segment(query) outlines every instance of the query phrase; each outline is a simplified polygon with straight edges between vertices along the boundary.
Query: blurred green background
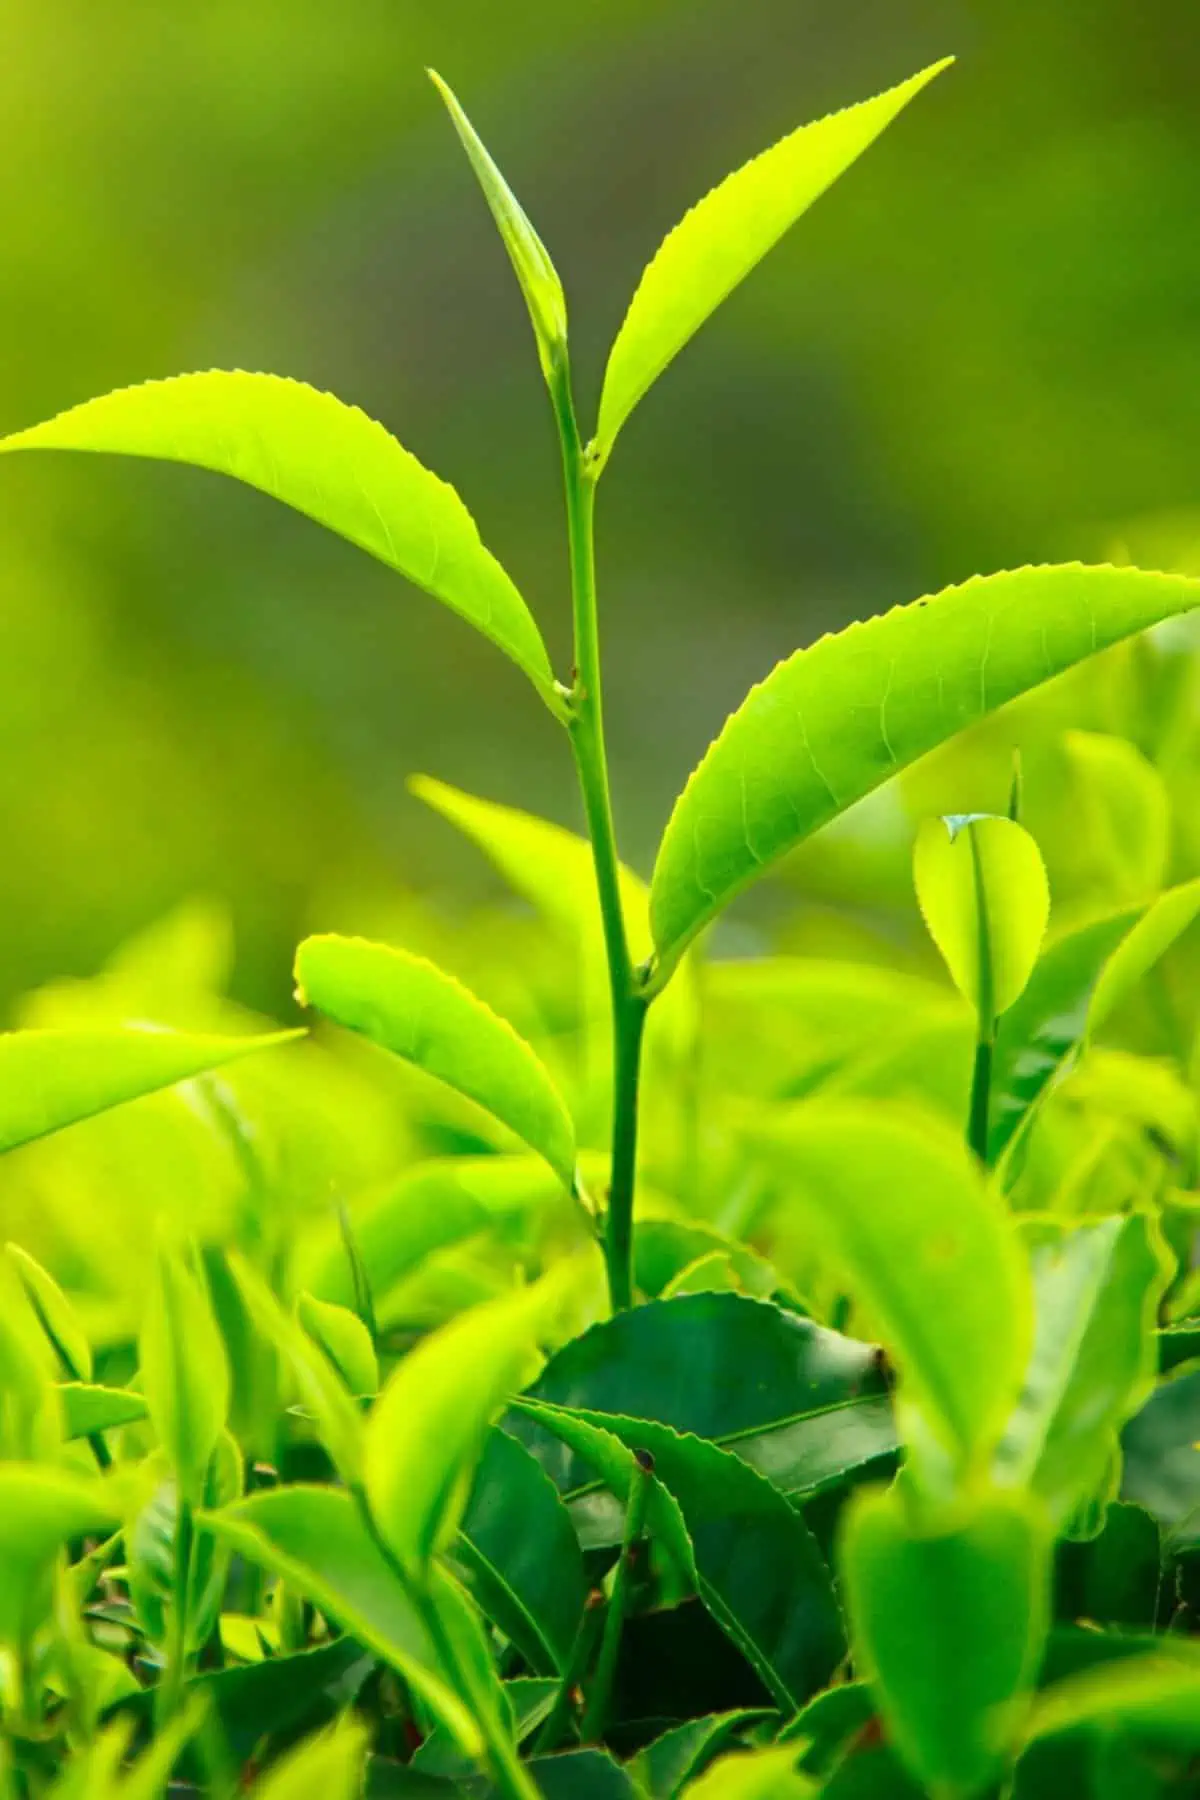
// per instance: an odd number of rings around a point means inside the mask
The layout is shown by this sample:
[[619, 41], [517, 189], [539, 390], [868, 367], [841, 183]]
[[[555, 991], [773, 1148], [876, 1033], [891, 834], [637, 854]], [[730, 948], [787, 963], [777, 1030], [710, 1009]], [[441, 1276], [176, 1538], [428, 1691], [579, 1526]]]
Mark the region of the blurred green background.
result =
[[[567, 661], [567, 613], [556, 452], [521, 299], [424, 65], [451, 80], [552, 249], [568, 287], [582, 405], [593, 406], [604, 354], [645, 259], [683, 210], [728, 169], [804, 119], [875, 92], [950, 50], [961, 59], [815, 210], [682, 356], [624, 432], [603, 492], [601, 572], [618, 817], [631, 859], [645, 869], [671, 800], [726, 712], [776, 659], [827, 627], [983, 569], [1048, 557], [1168, 550], [1200, 492], [1200, 13], [1194, 0], [614, 0], [598, 4], [289, 0], [1, 0], [0, 427], [10, 430], [112, 386], [210, 365], [290, 372], [364, 405], [460, 490], [533, 606], [561, 667]], [[286, 1007], [292, 944], [306, 927], [368, 928], [391, 893], [487, 891], [483, 862], [405, 792], [416, 769], [572, 824], [577, 813], [565, 747], [519, 674], [457, 620], [365, 557], [265, 498], [200, 473], [84, 457], [29, 457], [0, 469], [0, 920], [4, 1003], [53, 974], [91, 971], [123, 937], [189, 896], [210, 896], [233, 916], [238, 996], [280, 1014]]]

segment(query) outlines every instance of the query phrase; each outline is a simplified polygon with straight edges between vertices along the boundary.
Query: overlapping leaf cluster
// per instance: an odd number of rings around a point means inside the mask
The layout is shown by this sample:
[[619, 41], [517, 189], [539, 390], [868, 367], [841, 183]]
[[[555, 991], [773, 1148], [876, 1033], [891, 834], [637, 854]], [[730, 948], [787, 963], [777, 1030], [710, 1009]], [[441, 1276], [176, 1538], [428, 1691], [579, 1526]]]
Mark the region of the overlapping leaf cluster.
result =
[[[731, 177], [670, 234], [644, 276], [611, 355], [593, 438], [580, 433], [571, 389], [565, 296], [550, 258], [452, 94], [444, 95], [524, 289], [563, 447], [576, 637], [575, 675], [556, 682], [534, 617], [454, 494], [366, 416], [292, 382], [240, 373], [187, 376], [93, 401], [0, 447], [108, 450], [193, 463], [247, 480], [347, 536], [485, 631], [525, 672], [570, 739], [588, 836], [423, 779], [415, 791], [478, 844], [521, 900], [454, 929], [429, 908], [399, 908], [392, 943], [322, 933], [298, 948], [297, 1000], [340, 1031], [272, 1032], [225, 1001], [220, 924], [190, 909], [126, 946], [97, 980], [45, 989], [0, 1044], [0, 1182], [15, 1236], [0, 1264], [0, 1795], [102, 1800], [176, 1792], [702, 1800], [1195, 1795], [1200, 1755], [1200, 1303], [1194, 920], [1200, 911], [1198, 660], [1174, 619], [1200, 605], [1196, 579], [1074, 564], [980, 577], [797, 651], [758, 686], [718, 736], [674, 807], [648, 888], [618, 860], [606, 766], [592, 540], [593, 491], [633, 408], [728, 291], [928, 81], [933, 69], [874, 101], [802, 129]], [[733, 957], [706, 928], [768, 867], [795, 901]]]

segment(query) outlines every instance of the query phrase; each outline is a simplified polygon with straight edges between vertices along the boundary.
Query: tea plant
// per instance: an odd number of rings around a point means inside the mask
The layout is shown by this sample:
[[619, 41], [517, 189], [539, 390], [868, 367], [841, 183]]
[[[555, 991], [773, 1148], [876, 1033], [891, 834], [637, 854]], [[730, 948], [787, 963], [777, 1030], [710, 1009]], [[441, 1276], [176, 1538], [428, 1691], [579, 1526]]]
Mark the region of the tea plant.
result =
[[[1196, 659], [1155, 628], [1200, 605], [1200, 580], [1109, 566], [1034, 567], [978, 578], [827, 637], [781, 662], [725, 724], [674, 806], [648, 889], [620, 861], [607, 769], [594, 545], [595, 494], [624, 422], [713, 309], [944, 65], [796, 132], [715, 188], [665, 240], [644, 274], [609, 357], [594, 433], [579, 427], [563, 289], [549, 256], [455, 99], [437, 82], [523, 288], [562, 451], [575, 666], [557, 680], [533, 615], [453, 492], [366, 415], [296, 382], [250, 373], [198, 373], [107, 395], [2, 441], [0, 449], [77, 449], [166, 458], [231, 474], [312, 516], [452, 607], [510, 656], [564, 732], [577, 772], [587, 837], [422, 778], [415, 792], [482, 847], [539, 921], [491, 917], [464, 939], [416, 908], [402, 917], [403, 947], [325, 933], [299, 946], [299, 1000], [381, 1052], [344, 1060], [255, 1031], [223, 1001], [211, 924], [188, 914], [132, 946], [94, 983], [46, 991], [0, 1047], [0, 1148], [11, 1150], [92, 1118], [22, 1162], [28, 1242], [0, 1263], [0, 1682], [8, 1795], [156, 1796], [171, 1778], [211, 1793], [660, 1797], [1178, 1795], [1200, 1793], [1200, 1454], [1195, 1011], [1186, 937], [1200, 904], [1187, 847], [1197, 788]], [[830, 880], [821, 845], [866, 858], [856, 900], [882, 908], [863, 801], [885, 783], [918, 813], [914, 889], [949, 988], [914, 945], [893, 972], [866, 923], [855, 955], [710, 956], [706, 929], [745, 888], [811, 839], [805, 879]], [[993, 753], [1016, 740], [1026, 759], [1004, 803]], [[420, 952], [436, 943], [497, 1005]]]

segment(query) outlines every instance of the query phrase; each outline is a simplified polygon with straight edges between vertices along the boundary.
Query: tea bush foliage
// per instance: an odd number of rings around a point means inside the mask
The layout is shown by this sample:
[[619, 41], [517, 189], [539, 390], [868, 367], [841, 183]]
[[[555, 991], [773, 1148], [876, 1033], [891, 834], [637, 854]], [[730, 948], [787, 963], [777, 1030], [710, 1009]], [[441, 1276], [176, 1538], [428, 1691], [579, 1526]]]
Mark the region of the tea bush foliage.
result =
[[[96, 979], [44, 988], [0, 1045], [0, 1180], [14, 1238], [0, 1264], [0, 1794], [102, 1800], [176, 1792], [654, 1800], [1183, 1796], [1200, 1793], [1200, 1125], [1196, 1097], [1200, 663], [1186, 616], [1200, 601], [1189, 575], [1074, 564], [985, 575], [800, 649], [755, 688], [717, 736], [674, 807], [648, 886], [620, 862], [607, 770], [593, 536], [595, 491], [625, 423], [714, 308], [943, 66], [791, 135], [711, 192], [666, 239], [639, 284], [610, 356], [594, 436], [581, 431], [571, 387], [565, 294], [551, 259], [453, 95], [438, 83], [524, 292], [563, 454], [576, 665], [557, 680], [533, 614], [453, 491], [357, 409], [278, 376], [208, 372], [112, 393], [3, 441], [0, 450], [73, 449], [180, 460], [248, 481], [353, 541], [483, 632], [526, 674], [576, 760], [585, 834], [419, 776], [413, 790], [476, 845], [513, 890], [513, 905], [458, 917], [399, 907], [391, 944], [325, 933], [300, 944], [294, 973], [305, 1029], [248, 1017], [229, 1001], [222, 921], [188, 908], [123, 947]], [[709, 930], [730, 901], [771, 870], [779, 900], [773, 924]], [[896, 843], [912, 844], [911, 881], [892, 882]]]

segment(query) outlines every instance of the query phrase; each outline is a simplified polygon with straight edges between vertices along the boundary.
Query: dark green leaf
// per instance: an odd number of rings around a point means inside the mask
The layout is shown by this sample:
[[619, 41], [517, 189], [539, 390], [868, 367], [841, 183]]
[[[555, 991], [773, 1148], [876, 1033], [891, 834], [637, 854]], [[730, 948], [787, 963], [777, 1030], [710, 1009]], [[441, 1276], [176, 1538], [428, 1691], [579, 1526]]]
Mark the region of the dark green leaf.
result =
[[1200, 1369], [1186, 1369], [1172, 1379], [1161, 1384], [1139, 1412], [1126, 1426], [1122, 1436], [1124, 1467], [1121, 1496], [1144, 1507], [1159, 1521], [1173, 1547], [1200, 1544], [1200, 1395]]
[[631, 1773], [652, 1800], [675, 1800], [685, 1783], [698, 1776], [741, 1730], [770, 1716], [762, 1711], [741, 1709], [694, 1719], [662, 1734], [638, 1753], [631, 1766]]
[[1158, 1523], [1142, 1508], [1119, 1501], [1108, 1506], [1103, 1531], [1090, 1541], [1059, 1543], [1057, 1555], [1055, 1612], [1060, 1619], [1089, 1620], [1106, 1627], [1154, 1629], [1168, 1604]]

